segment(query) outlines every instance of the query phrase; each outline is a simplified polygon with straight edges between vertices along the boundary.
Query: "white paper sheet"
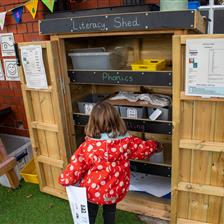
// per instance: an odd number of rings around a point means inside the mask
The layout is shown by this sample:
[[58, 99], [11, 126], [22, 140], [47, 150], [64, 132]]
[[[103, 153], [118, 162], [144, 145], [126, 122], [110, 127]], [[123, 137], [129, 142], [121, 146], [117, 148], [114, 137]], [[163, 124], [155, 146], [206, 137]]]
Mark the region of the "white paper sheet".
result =
[[224, 97], [224, 65], [223, 61], [224, 55], [224, 38], [218, 38], [216, 39], [194, 39], [186, 41], [186, 72], [185, 91], [186, 95], [198, 96], [207, 97]]
[[158, 176], [147, 174], [140, 173], [136, 172], [131, 172], [131, 183], [129, 189], [131, 191], [137, 191], [146, 192], [157, 197], [161, 197], [166, 195], [171, 192], [171, 179], [167, 177]]
[[40, 45], [28, 45], [30, 46], [21, 47], [21, 51], [22, 63], [25, 75], [27, 86], [27, 87], [31, 88], [40, 89], [46, 89], [49, 87], [48, 86], [45, 69], [43, 61], [42, 49]]
[[1, 35], [0, 33], [0, 37], [1, 47], [2, 55], [3, 57], [8, 56], [15, 56], [14, 40], [14, 36], [13, 33], [2, 33]]
[[86, 188], [82, 187], [71, 186], [67, 186], [66, 189], [69, 201], [72, 214], [74, 222], [74, 224], [89, 224], [89, 220], [87, 203]]
[[11, 81], [19, 81], [19, 75], [17, 66], [17, 62], [16, 59], [3, 59], [4, 63], [4, 67], [5, 71], [6, 80]]
[[1, 60], [0, 62], [0, 80], [5, 80], [3, 71], [2, 66]]

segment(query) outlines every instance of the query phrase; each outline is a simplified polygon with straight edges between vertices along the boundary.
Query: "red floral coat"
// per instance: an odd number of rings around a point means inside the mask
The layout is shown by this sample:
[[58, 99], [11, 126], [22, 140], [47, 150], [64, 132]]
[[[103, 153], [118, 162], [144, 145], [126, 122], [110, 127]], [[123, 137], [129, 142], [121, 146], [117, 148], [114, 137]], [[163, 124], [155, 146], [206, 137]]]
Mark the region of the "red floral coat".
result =
[[81, 180], [80, 187], [87, 187], [87, 195], [88, 201], [101, 205], [106, 204], [111, 204], [116, 203], [122, 200], [128, 191], [130, 182], [130, 159], [135, 159], [139, 160], [150, 157], [153, 153], [158, 145], [153, 140], [144, 141], [139, 138], [132, 136], [128, 136], [120, 139], [101, 140], [86, 137], [86, 139], [75, 152], [71, 158], [70, 162], [63, 173], [59, 177], [59, 183], [64, 186], [73, 185]]

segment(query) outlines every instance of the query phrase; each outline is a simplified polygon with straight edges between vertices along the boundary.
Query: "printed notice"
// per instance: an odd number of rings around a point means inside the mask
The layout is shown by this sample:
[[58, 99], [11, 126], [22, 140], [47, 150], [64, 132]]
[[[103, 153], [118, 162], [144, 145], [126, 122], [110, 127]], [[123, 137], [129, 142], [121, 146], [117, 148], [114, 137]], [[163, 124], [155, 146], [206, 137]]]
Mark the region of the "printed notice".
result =
[[14, 38], [13, 33], [2, 33], [4, 34], [0, 34], [1, 47], [2, 55], [3, 57], [8, 56], [15, 56], [14, 42]]
[[40, 45], [28, 45], [30, 46], [21, 47], [21, 51], [22, 63], [25, 75], [27, 86], [29, 88], [42, 89], [46, 89], [49, 87], [48, 86], [45, 69], [43, 60], [42, 49]]
[[74, 224], [89, 224], [89, 220], [87, 202], [86, 189], [85, 187], [67, 186], [66, 189], [70, 206], [74, 222]]
[[224, 55], [224, 38], [217, 39], [202, 39], [186, 40], [186, 72], [185, 89], [186, 95], [208, 97], [224, 97], [224, 65], [223, 61]]
[[11, 81], [19, 81], [20, 79], [19, 80], [19, 75], [17, 66], [17, 62], [16, 59], [3, 59], [4, 63], [5, 72], [6, 80]]

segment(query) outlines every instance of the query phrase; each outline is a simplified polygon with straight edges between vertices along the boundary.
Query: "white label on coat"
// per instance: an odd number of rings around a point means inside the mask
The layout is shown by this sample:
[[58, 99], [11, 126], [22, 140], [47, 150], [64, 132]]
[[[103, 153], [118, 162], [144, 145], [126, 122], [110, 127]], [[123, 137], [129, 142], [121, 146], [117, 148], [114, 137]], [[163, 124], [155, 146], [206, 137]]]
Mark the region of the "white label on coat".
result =
[[74, 224], [89, 224], [89, 220], [87, 202], [86, 189], [85, 187], [67, 186], [66, 189], [70, 206], [74, 222]]

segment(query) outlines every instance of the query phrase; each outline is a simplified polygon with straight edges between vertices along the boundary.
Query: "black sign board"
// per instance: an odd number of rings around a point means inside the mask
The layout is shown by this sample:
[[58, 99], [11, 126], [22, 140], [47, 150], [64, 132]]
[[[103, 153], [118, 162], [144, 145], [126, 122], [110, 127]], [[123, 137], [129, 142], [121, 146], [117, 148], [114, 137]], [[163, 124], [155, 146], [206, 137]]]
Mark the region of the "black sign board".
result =
[[[153, 133], [162, 134], [167, 134], [171, 135], [172, 133], [172, 122], [162, 122], [156, 121], [144, 120], [126, 119], [125, 117], [124, 121], [126, 125], [128, 130], [132, 131], [143, 132]], [[86, 125], [88, 122], [89, 115], [79, 114], [75, 114], [74, 112], [73, 117], [75, 125], [82, 126]]]
[[45, 34], [75, 33], [98, 32], [130, 31], [146, 30], [167, 29], [194, 29], [194, 23], [195, 11], [189, 10], [184, 11], [154, 12], [149, 11], [145, 12], [125, 13], [112, 14], [104, 15], [96, 15], [75, 17], [71, 17], [71, 14], [67, 14], [70, 16], [64, 18], [58, 17], [47, 19], [40, 21], [40, 33]]
[[141, 85], [160, 86], [164, 86], [171, 87], [172, 85], [172, 72], [150, 72], [128, 71], [124, 71], [118, 70], [120, 71], [69, 71], [69, 75], [71, 82], [73, 82], [83, 84], [98, 84], [111, 85], [115, 84], [130, 85]]

